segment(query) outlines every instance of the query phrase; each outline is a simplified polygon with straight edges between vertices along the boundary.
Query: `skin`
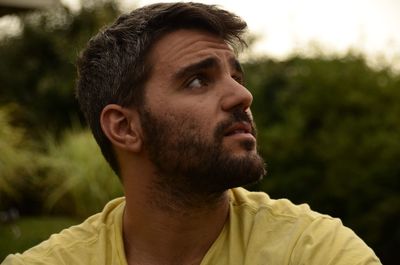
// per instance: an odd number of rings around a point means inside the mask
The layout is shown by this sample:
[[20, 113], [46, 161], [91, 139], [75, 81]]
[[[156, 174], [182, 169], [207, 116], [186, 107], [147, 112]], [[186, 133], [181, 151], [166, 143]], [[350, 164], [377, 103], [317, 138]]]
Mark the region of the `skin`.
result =
[[[159, 170], [151, 160], [145, 146], [145, 137], [141, 123], [140, 112], [134, 108], [123, 108], [117, 105], [107, 105], [100, 116], [103, 130], [112, 143], [119, 161], [126, 199], [126, 206], [123, 221], [123, 232], [126, 257], [129, 264], [199, 264], [222, 230], [228, 216], [229, 201], [226, 190], [210, 198], [195, 198], [192, 204], [175, 204], [171, 194], [153, 188], [158, 179]], [[147, 108], [154, 114], [161, 117], [173, 117], [178, 121], [190, 118], [203, 139], [213, 142], [216, 125], [227, 119], [234, 108], [240, 108], [251, 115], [249, 108], [252, 102], [252, 95], [242, 84], [243, 76], [232, 50], [222, 39], [205, 32], [193, 30], [179, 30], [163, 36], [153, 47], [150, 53], [149, 60], [153, 67], [152, 73], [145, 87], [145, 99]], [[255, 138], [251, 133], [240, 131], [227, 135], [222, 140], [223, 150], [236, 157], [256, 155]], [[243, 142], [255, 143], [250, 146], [244, 147]], [[203, 62], [199, 73], [199, 62]], [[194, 69], [190, 65], [197, 65]]]

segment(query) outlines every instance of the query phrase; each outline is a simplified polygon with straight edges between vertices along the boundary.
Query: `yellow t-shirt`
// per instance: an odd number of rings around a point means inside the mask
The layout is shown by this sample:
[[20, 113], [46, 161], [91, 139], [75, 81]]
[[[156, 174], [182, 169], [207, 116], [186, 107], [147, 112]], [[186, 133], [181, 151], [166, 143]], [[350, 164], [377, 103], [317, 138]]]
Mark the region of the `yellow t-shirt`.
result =
[[[229, 218], [222, 231], [203, 259], [201, 265], [222, 264], [249, 265], [321, 265], [325, 264], [348, 265], [365, 265], [382, 264], [371, 249], [351, 230], [343, 226], [340, 220], [311, 211], [307, 205], [294, 205], [286, 199], [272, 200], [265, 193], [257, 192], [249, 192], [241, 188], [237, 188], [230, 191], [231, 204]], [[125, 257], [122, 236], [122, 217], [125, 204], [123, 197], [109, 202], [102, 212], [91, 217], [81, 224], [64, 230], [60, 233], [52, 235], [49, 239], [21, 254], [10, 255], [3, 261], [2, 265], [32, 264], [77, 265], [127, 265]]]

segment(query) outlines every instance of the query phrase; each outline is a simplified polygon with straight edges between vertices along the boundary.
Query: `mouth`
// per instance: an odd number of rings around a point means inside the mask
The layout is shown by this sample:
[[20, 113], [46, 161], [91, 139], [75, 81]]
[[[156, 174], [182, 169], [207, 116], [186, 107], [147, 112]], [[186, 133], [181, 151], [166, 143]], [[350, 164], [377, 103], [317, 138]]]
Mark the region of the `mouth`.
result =
[[228, 127], [224, 134], [224, 136], [229, 136], [245, 134], [250, 134], [254, 136], [253, 133], [252, 126], [247, 122], [236, 122], [238, 123], [234, 123], [232, 126]]

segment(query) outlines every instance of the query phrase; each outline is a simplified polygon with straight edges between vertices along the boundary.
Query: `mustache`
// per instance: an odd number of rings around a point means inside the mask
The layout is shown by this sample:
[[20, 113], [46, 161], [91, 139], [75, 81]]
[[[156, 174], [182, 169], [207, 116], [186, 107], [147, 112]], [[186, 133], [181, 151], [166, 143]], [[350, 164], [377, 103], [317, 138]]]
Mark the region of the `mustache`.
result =
[[257, 133], [256, 126], [252, 118], [249, 113], [240, 108], [236, 108], [230, 113], [230, 117], [226, 120], [219, 123], [217, 125], [215, 132], [215, 137], [222, 139], [224, 136], [224, 132], [233, 125], [238, 122], [245, 122], [250, 124], [251, 128], [251, 133], [256, 139]]

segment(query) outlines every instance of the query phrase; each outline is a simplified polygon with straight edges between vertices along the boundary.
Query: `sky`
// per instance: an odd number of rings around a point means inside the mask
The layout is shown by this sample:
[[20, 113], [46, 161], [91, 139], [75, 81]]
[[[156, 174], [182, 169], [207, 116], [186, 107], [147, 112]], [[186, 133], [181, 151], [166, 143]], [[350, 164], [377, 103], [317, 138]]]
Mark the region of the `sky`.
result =
[[[216, 4], [242, 17], [248, 24], [250, 32], [254, 33], [261, 37], [254, 47], [255, 52], [279, 58], [284, 58], [295, 52], [311, 53], [316, 45], [326, 53], [343, 54], [350, 49], [366, 54], [372, 60], [384, 60], [400, 65], [400, 0], [262, 0], [211, 0], [203, 0], [199, 2], [210, 4]], [[134, 7], [138, 2], [140, 6], [160, 1], [144, 0], [136, 1], [122, 0], [124, 6], [128, 9]]]
[[[199, 2], [210, 4], [216, 4], [240, 16], [248, 23], [249, 31], [259, 37], [252, 50], [257, 54], [263, 54], [280, 59], [287, 57], [294, 53], [312, 54], [318, 46], [325, 54], [344, 54], [350, 49], [365, 54], [372, 63], [384, 60], [400, 69], [400, 0], [199, 0]], [[119, 0], [126, 11], [135, 7], [157, 2], [153, 0]], [[60, 0], [64, 3], [76, 9], [79, 5], [80, 0]], [[165, 2], [173, 2], [168, 0], [161, 0]]]

